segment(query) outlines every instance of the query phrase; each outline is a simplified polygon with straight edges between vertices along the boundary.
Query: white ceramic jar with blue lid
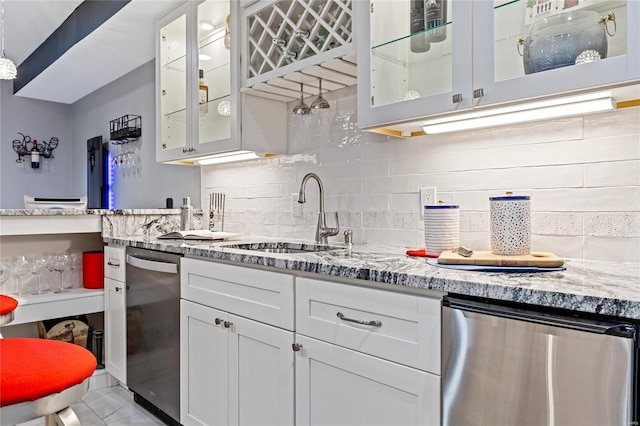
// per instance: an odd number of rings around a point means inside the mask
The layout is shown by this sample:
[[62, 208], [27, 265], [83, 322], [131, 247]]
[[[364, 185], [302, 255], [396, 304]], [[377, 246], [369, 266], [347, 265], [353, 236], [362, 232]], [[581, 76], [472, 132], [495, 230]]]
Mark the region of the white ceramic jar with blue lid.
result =
[[531, 250], [531, 218], [530, 197], [513, 195], [511, 192], [507, 192], [506, 196], [490, 197], [490, 229], [491, 251], [493, 254], [504, 255], [523, 255], [530, 254]]
[[424, 206], [425, 248], [428, 254], [438, 255], [443, 251], [456, 249], [459, 245], [460, 223], [459, 205], [448, 205], [441, 201], [440, 204]]

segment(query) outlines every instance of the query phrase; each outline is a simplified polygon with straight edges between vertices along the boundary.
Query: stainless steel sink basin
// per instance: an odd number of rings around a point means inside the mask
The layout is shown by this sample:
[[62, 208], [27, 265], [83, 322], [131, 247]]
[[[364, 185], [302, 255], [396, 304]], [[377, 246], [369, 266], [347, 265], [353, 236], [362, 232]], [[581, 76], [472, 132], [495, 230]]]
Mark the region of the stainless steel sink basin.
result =
[[301, 253], [309, 253], [330, 251], [343, 249], [342, 247], [325, 245], [299, 243], [283, 242], [259, 242], [257, 243], [249, 243], [226, 245], [222, 247], [242, 250], [266, 252], [267, 253], [288, 253], [292, 254]]

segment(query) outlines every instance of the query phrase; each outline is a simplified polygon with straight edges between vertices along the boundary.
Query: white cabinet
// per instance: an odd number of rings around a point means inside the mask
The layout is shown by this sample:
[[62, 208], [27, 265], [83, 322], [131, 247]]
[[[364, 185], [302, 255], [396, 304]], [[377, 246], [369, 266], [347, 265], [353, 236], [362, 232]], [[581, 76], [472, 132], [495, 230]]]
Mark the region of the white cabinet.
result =
[[105, 294], [104, 298], [105, 334], [105, 370], [115, 378], [126, 385], [127, 346], [126, 335], [126, 295], [125, 272], [125, 248], [108, 246], [104, 249], [104, 269], [105, 273], [104, 284]]
[[[422, 134], [420, 118], [551, 95], [640, 82], [640, 29], [632, 23], [640, 21], [640, 2], [629, 0], [604, 1], [532, 2], [524, 0], [467, 2], [448, 0], [436, 0], [448, 11], [439, 26], [415, 33], [411, 29], [411, 8], [420, 1], [375, 0], [355, 2], [360, 36], [357, 41], [358, 61], [358, 126], [398, 136], [413, 136]], [[608, 55], [600, 60], [568, 66], [552, 65], [548, 70], [533, 72], [522, 55], [525, 49], [518, 39], [526, 39], [533, 24], [554, 16], [565, 17], [578, 12], [592, 13], [591, 26], [601, 32], [607, 32]], [[551, 48], [561, 50], [568, 37], [566, 25], [558, 25], [549, 37], [551, 45], [539, 50], [546, 53]], [[533, 9], [544, 4], [550, 8], [532, 17]], [[606, 20], [615, 15], [615, 22]], [[531, 47], [527, 59], [533, 55]]]
[[298, 278], [296, 285], [296, 344], [301, 345], [296, 357], [296, 424], [338, 424], [361, 425], [373, 424], [434, 425], [440, 424], [440, 364], [441, 300], [307, 278]]
[[225, 0], [209, 0], [202, 2], [186, 2], [166, 16], [157, 25], [157, 120], [158, 144], [155, 158], [160, 162], [185, 159], [238, 148], [240, 143], [238, 113], [240, 109], [239, 93], [237, 80], [238, 72], [237, 37], [225, 37], [228, 28], [235, 23], [237, 14], [236, 2]]
[[[226, 0], [208, 0], [204, 1], [187, 1], [157, 23], [156, 70], [157, 137], [156, 160], [160, 162], [174, 162], [180, 164], [196, 164], [195, 161], [209, 155], [245, 150], [263, 153], [286, 151], [286, 116], [282, 107], [276, 111], [264, 111], [267, 120], [273, 120], [276, 116], [278, 125], [269, 125], [261, 119], [257, 121], [268, 130], [262, 133], [255, 129], [254, 116], [262, 106], [259, 102], [243, 101], [240, 94], [239, 75], [239, 2]], [[242, 119], [247, 129], [242, 137], [240, 131]]]
[[181, 423], [186, 425], [293, 424], [294, 412], [294, 372], [293, 331], [272, 326], [266, 323], [280, 323], [281, 312], [287, 317], [286, 324], [293, 325], [293, 276], [185, 258], [182, 263], [181, 345]]
[[357, 351], [298, 335], [295, 342], [302, 345], [296, 359], [296, 425], [440, 425], [440, 377], [395, 363], [380, 359]]

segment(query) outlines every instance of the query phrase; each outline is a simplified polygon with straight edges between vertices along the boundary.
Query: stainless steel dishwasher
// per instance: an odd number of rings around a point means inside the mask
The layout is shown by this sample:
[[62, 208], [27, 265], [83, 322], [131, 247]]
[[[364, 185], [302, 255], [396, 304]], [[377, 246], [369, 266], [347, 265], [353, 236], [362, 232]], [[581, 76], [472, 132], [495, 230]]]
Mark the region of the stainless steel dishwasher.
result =
[[127, 385], [134, 394], [134, 401], [145, 408], [167, 424], [179, 424], [180, 416], [180, 382], [179, 377], [180, 363], [179, 314], [180, 292], [180, 278], [179, 269], [181, 256], [167, 253], [138, 248], [126, 247], [127, 317]]
[[443, 425], [581, 425], [638, 425], [638, 325], [625, 321], [591, 319], [553, 312], [535, 311], [516, 306], [505, 306], [491, 302], [445, 296], [443, 311], [443, 346], [442, 350], [443, 374]]

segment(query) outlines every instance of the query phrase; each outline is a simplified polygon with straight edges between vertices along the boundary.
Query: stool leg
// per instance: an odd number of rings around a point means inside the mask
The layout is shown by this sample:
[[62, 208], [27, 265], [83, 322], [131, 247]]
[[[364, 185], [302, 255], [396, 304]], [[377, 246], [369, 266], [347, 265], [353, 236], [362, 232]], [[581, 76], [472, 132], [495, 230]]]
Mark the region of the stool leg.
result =
[[77, 416], [71, 407], [67, 407], [57, 412], [46, 416], [45, 417], [45, 426], [82, 426]]

